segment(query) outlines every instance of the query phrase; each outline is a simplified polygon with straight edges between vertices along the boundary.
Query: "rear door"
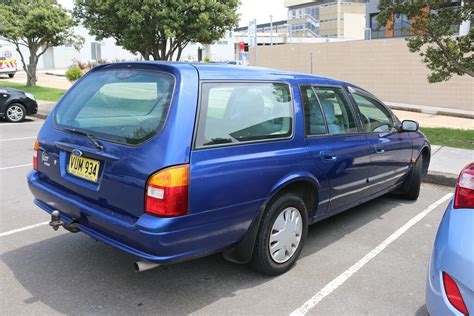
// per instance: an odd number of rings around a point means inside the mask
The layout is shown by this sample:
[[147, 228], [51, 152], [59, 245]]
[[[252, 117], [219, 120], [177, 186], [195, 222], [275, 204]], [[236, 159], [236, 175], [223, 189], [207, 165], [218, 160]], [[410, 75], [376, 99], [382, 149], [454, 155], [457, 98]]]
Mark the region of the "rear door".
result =
[[229, 228], [237, 229], [242, 234], [248, 228], [244, 225], [232, 226], [234, 222], [250, 221], [265, 200], [275, 184], [294, 169], [297, 163], [303, 164], [307, 155], [302, 138], [298, 138], [294, 135], [295, 117], [290, 83], [281, 81], [273, 82], [242, 81], [229, 82], [203, 81], [201, 87], [201, 97], [199, 109], [199, 116], [191, 159], [190, 180], [190, 212], [194, 213], [207, 211], [214, 216], [214, 220], [224, 217], [229, 218]]
[[397, 128], [399, 122], [383, 104], [367, 93], [353, 89], [349, 89], [353, 100], [355, 103], [371, 148], [371, 164], [374, 168], [370, 168], [369, 181], [372, 194], [394, 185], [407, 171], [411, 163], [412, 155], [412, 142], [408, 133], [400, 133]]
[[370, 166], [370, 147], [364, 134], [359, 132], [359, 127], [356, 116], [341, 87], [333, 86], [309, 86], [302, 86], [302, 92], [305, 112], [306, 138], [307, 147], [319, 169], [326, 173], [329, 180], [330, 192], [330, 199], [328, 212], [335, 212], [345, 209], [367, 195], [366, 189]]

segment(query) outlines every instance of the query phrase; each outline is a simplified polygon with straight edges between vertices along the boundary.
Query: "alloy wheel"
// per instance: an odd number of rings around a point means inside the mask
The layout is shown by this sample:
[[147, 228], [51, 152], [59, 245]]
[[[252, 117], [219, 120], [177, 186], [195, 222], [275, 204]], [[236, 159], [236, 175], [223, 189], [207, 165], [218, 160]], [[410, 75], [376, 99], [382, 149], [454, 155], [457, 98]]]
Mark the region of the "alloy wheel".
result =
[[12, 122], [17, 122], [22, 120], [24, 116], [24, 111], [21, 107], [17, 105], [13, 105], [7, 109], [7, 113], [6, 114], [9, 120], [14, 121]]

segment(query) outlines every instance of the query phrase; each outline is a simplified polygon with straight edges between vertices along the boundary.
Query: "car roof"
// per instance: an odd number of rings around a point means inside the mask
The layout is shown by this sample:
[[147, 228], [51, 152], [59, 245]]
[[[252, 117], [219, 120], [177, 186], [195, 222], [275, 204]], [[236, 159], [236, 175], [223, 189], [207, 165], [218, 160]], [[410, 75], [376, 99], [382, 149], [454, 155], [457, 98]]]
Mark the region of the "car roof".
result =
[[317, 84], [322, 84], [343, 85], [347, 83], [335, 79], [313, 75], [268, 68], [222, 64], [216, 64], [194, 63], [193, 65], [199, 72], [201, 79], [205, 80], [222, 79], [226, 78], [231, 79], [249, 79], [272, 80], [284, 79], [309, 80]]
[[[314, 75], [267, 68], [235, 65], [222, 63], [200, 63], [178, 62], [152, 61], [142, 61], [140, 62], [129, 62], [115, 63], [118, 64], [131, 64], [162, 65], [173, 68], [178, 71], [183, 70], [190, 67], [194, 67], [199, 73], [199, 78], [202, 80], [263, 80], [261, 81], [297, 80], [302, 83], [320, 84], [341, 86], [346, 85], [355, 86], [346, 82], [331, 78]], [[103, 68], [99, 66], [98, 68]]]

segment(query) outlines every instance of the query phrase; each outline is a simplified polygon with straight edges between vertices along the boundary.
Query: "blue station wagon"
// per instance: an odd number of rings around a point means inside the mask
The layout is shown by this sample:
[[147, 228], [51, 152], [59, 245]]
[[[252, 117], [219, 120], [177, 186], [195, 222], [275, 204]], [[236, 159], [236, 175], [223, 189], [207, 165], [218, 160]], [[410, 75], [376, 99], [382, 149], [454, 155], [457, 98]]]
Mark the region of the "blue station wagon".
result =
[[430, 159], [430, 145], [414, 121], [400, 121], [383, 103], [367, 91], [348, 83], [326, 78], [277, 70], [226, 65], [149, 62], [102, 64], [91, 70], [68, 91], [48, 117], [39, 133], [34, 149], [33, 169], [28, 176], [29, 186], [35, 197], [35, 204], [51, 215], [51, 225], [55, 230], [62, 226], [72, 232], [82, 232], [140, 258], [134, 266], [139, 272], [161, 264], [169, 264], [222, 252], [225, 258], [237, 263], [249, 263], [263, 273], [275, 276], [291, 268], [302, 250], [309, 225], [392, 191], [407, 199], [415, 199], [419, 196], [421, 178], [427, 171]]

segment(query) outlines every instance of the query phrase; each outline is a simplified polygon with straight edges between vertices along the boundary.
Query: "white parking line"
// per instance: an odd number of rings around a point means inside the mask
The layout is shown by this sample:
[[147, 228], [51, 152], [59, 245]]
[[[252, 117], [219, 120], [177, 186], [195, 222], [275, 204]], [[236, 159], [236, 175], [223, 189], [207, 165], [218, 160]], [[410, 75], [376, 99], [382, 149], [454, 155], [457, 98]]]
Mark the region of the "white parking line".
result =
[[409, 229], [421, 220], [433, 210], [441, 204], [452, 197], [452, 192], [444, 196], [440, 199], [429, 206], [427, 208], [411, 219], [381, 243], [353, 265], [330, 282], [322, 289], [307, 301], [300, 307], [292, 312], [290, 316], [302, 315], [306, 314], [326, 297], [334, 291], [351, 277], [365, 265], [379, 254], [387, 247], [402, 235]]
[[0, 170], [5, 170], [17, 168], [32, 166], [31, 162], [30, 164], [26, 164], [13, 166], [7, 167], [0, 167]]
[[37, 136], [34, 136], [30, 137], [25, 137], [15, 138], [5, 139], [1, 139], [0, 142], [9, 141], [22, 140], [31, 139], [35, 139], [36, 137]]
[[31, 225], [16, 229], [1, 233], [0, 232], [0, 237], [2, 237], [14, 234], [20, 232], [35, 228], [49, 224], [49, 222], [41, 222], [43, 223], [39, 223]]

